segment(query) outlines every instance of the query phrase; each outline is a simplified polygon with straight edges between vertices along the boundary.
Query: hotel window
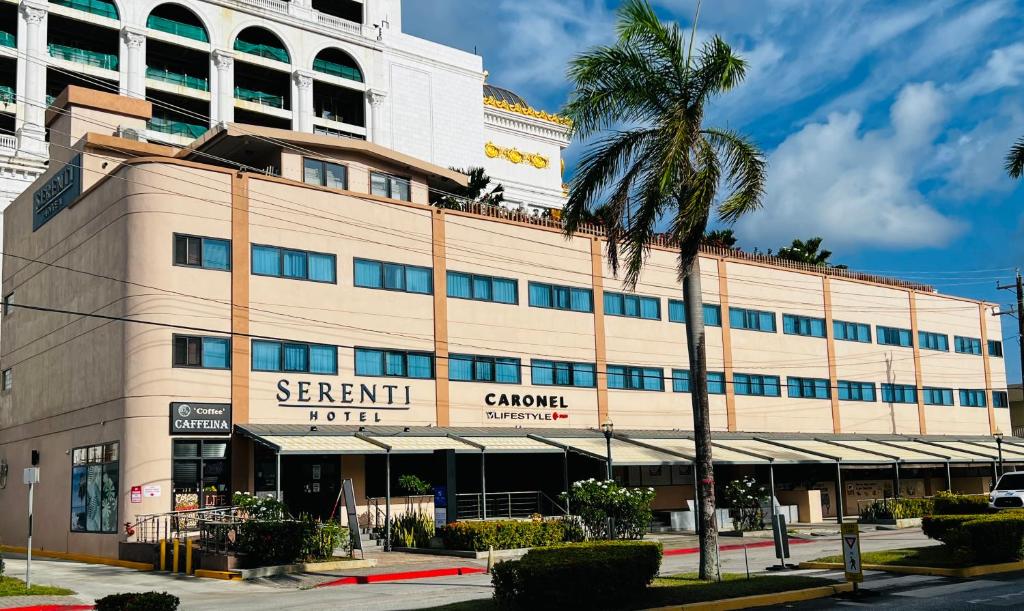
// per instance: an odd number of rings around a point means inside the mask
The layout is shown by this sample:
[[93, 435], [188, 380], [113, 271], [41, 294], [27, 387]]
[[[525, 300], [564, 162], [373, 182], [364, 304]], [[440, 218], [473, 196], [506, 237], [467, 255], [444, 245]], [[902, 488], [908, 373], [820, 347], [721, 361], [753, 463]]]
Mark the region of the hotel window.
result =
[[343, 165], [309, 158], [303, 158], [303, 180], [307, 184], [337, 189], [347, 189], [347, 167]]
[[174, 265], [226, 271], [230, 269], [230, 240], [175, 234], [174, 239]]
[[992, 395], [993, 397], [993, 406], [996, 408], [1005, 408], [1009, 407], [1008, 398], [1008, 393], [1005, 391], [993, 391]]
[[826, 337], [825, 324], [825, 320], [820, 318], [783, 314], [783, 329], [785, 334], [822, 338]]
[[898, 328], [893, 328], [881, 326], [876, 326], [877, 338], [878, 345], [887, 345], [905, 347], [912, 347], [912, 335], [910, 330]]
[[841, 381], [837, 381], [838, 399], [844, 401], [851, 401], [876, 402], [876, 392], [874, 383], [850, 381]]
[[791, 398], [802, 398], [827, 399], [831, 397], [829, 382], [827, 379], [817, 379], [809, 378], [789, 377], [787, 380], [788, 396]]
[[514, 358], [472, 355], [452, 354], [449, 358], [449, 380], [454, 381], [489, 382], [508, 384], [521, 384], [520, 370], [522, 365], [520, 359]]
[[354, 259], [354, 286], [358, 287], [398, 291], [421, 294], [432, 294], [432, 268], [378, 261], [361, 259]]
[[779, 397], [781, 393], [780, 388], [780, 378], [777, 376], [772, 376], [745, 374], [738, 374], [734, 374], [733, 385], [735, 395], [752, 396]]
[[924, 349], [948, 352], [949, 348], [947, 335], [923, 331], [919, 331], [918, 337], [919, 347]]
[[736, 308], [729, 308], [730, 324], [732, 328], [758, 331], [776, 333], [776, 320], [773, 312]]
[[7, 391], [11, 390], [13, 382], [13, 372], [11, 367], [0, 372], [0, 385], [3, 391]]
[[173, 367], [220, 369], [230, 369], [230, 338], [190, 336], [173, 335]]
[[337, 357], [337, 347], [333, 346], [315, 344], [293, 343], [259, 340], [252, 340], [252, 370], [263, 372], [294, 372], [333, 375], [338, 374]]
[[12, 302], [14, 291], [4, 296], [3, 299], [2, 312], [4, 317], [9, 316], [12, 312]]
[[321, 253], [254, 244], [251, 249], [252, 261], [252, 274], [257, 275], [303, 280], [326, 283], [336, 283], [336, 257], [332, 254]]
[[75, 448], [72, 452], [71, 495], [71, 517], [70, 530], [74, 532], [97, 533], [118, 533], [119, 472], [119, 442], [110, 442], [85, 447]]
[[367, 348], [355, 348], [355, 375], [371, 377], [400, 377], [418, 379], [432, 379], [434, 375], [434, 356], [429, 353]]
[[589, 313], [593, 312], [593, 292], [589, 289], [552, 285], [534, 282], [529, 282], [529, 306], [534, 307], [555, 309]]
[[866, 343], [871, 343], [871, 330], [868, 324], [841, 321], [835, 320], [833, 323], [834, 336], [836, 340], [851, 341]]
[[967, 337], [955, 336], [955, 351], [959, 353], [977, 355], [982, 355], [981, 340], [977, 338], [971, 338]]
[[231, 505], [229, 446], [228, 441], [212, 440], [174, 440], [172, 444], [172, 491], [175, 510], [197, 509], [207, 507]]
[[399, 178], [376, 172], [370, 172], [371, 190], [371, 194], [392, 199], [407, 201], [411, 201], [410, 194], [410, 180], [406, 178]]
[[[670, 322], [686, 323], [687, 319], [685, 304], [682, 300], [670, 300], [668, 303], [668, 318]], [[706, 326], [721, 326], [721, 307], [716, 304], [703, 304], [703, 308], [704, 322]]]
[[966, 389], [959, 389], [959, 395], [960, 405], [966, 407], [987, 407], [986, 394], [984, 390]]
[[725, 394], [725, 380], [724, 373], [720, 372], [707, 372], [707, 390], [709, 394]]
[[608, 389], [659, 391], [664, 391], [664, 371], [660, 368], [653, 368], [617, 365], [607, 365]]
[[673, 369], [672, 374], [673, 392], [682, 393], [687, 393], [691, 392], [690, 379], [690, 372], [686, 370]]
[[447, 297], [516, 305], [518, 303], [518, 280], [448, 271], [447, 276]]
[[656, 298], [611, 292], [604, 292], [604, 313], [607, 315], [654, 320], [661, 320], [660, 299]]
[[917, 403], [917, 388], [911, 385], [891, 384], [882, 384], [881, 389], [882, 401], [888, 403], [892, 403], [913, 404]]
[[988, 340], [988, 352], [989, 356], [998, 357], [1003, 357], [1003, 345], [1001, 341], [995, 340]]
[[925, 405], [940, 406], [950, 406], [954, 405], [952, 389], [946, 388], [928, 387], [924, 387], [922, 396]]
[[543, 360], [531, 360], [531, 380], [533, 385], [552, 386], [570, 386], [591, 388], [595, 387], [595, 365], [591, 363], [556, 362]]

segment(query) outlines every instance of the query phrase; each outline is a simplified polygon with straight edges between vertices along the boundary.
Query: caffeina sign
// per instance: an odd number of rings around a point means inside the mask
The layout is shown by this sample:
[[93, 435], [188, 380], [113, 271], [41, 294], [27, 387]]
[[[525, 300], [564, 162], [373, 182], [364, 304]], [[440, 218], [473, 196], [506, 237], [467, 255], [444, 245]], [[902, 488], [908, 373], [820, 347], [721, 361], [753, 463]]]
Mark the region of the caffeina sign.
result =
[[171, 402], [170, 407], [170, 435], [191, 435], [230, 434], [232, 426], [232, 413], [231, 404]]

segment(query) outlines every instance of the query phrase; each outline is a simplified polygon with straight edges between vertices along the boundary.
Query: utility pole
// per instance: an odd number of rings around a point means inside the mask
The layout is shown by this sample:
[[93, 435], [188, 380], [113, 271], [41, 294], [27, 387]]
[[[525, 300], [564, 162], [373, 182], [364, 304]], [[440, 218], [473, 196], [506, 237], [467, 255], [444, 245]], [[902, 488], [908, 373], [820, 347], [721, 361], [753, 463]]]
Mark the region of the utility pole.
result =
[[[1008, 314], [1016, 317], [1018, 329], [1018, 343], [1021, 362], [1021, 377], [1022, 387], [1024, 387], [1024, 282], [1019, 267], [1016, 271], [1015, 285], [1004, 286], [997, 283], [997, 289], [1002, 290], [1010, 290], [1015, 291], [1016, 299], [1016, 306], [1015, 311], [1012, 307], [1009, 312], [999, 312], [999, 316]], [[987, 350], [988, 346], [984, 346], [982, 350]]]

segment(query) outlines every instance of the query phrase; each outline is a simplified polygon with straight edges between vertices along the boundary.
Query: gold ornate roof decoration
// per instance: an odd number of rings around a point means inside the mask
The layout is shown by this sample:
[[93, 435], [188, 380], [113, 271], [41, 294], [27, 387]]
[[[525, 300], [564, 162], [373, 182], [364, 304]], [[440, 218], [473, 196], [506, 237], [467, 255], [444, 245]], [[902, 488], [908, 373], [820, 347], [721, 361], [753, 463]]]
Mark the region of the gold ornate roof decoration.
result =
[[501, 147], [491, 142], [487, 142], [484, 147], [485, 156], [492, 159], [501, 157], [514, 164], [528, 164], [537, 169], [546, 169], [550, 163], [548, 158], [540, 154], [523, 152], [514, 147], [509, 148]]
[[505, 100], [500, 100], [492, 96], [484, 97], [484, 105], [504, 110], [533, 118], [558, 124], [567, 127], [572, 127], [572, 121], [565, 117], [555, 114], [550, 113], [517, 103], [513, 104]]

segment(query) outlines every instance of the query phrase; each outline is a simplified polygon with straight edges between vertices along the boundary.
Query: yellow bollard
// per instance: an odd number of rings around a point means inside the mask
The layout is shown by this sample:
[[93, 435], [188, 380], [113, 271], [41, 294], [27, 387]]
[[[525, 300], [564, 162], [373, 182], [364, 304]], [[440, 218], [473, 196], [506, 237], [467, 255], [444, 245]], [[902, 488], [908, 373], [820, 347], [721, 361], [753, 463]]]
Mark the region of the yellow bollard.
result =
[[179, 554], [180, 540], [176, 538], [173, 542], [173, 572], [175, 573], [179, 572]]
[[193, 543], [191, 538], [186, 541], [186, 554], [185, 571], [186, 575], [191, 575], [193, 571], [192, 570]]
[[166, 539], [161, 539], [159, 547], [160, 549], [160, 571], [166, 571]]

